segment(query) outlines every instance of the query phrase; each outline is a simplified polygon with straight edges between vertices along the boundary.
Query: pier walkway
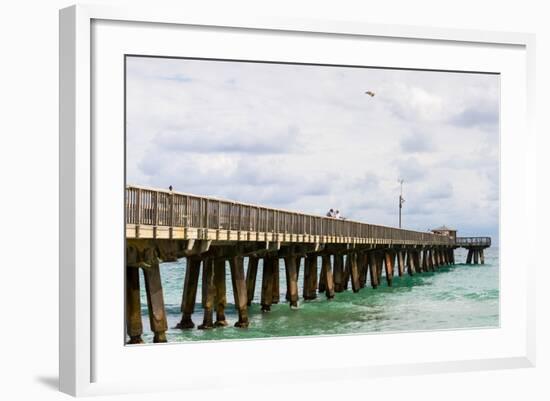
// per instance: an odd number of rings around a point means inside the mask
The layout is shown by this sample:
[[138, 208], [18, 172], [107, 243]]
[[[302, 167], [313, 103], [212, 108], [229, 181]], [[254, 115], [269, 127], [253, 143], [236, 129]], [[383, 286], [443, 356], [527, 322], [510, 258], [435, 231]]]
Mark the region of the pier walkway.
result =
[[[279, 263], [282, 258], [287, 282], [286, 299], [292, 309], [298, 307], [298, 275], [302, 260], [304, 268], [303, 300], [312, 300], [322, 293], [329, 299], [351, 286], [352, 291], [359, 292], [370, 280], [370, 286], [375, 290], [385, 276], [386, 285], [391, 286], [394, 274], [414, 274], [437, 270], [438, 267], [455, 263], [454, 248], [463, 247], [468, 249], [467, 263], [484, 263], [484, 249], [492, 245], [489, 237], [464, 238], [377, 225], [295, 212], [166, 190], [134, 186], [127, 186], [125, 200], [126, 238], [126, 326], [130, 344], [141, 343], [142, 334], [139, 268], [143, 269], [149, 312], [149, 319], [155, 342], [165, 342], [167, 327], [159, 265], [160, 261], [172, 261], [186, 256], [187, 263], [182, 296], [180, 329], [192, 329], [196, 324], [190, 319], [195, 307], [199, 276], [202, 269], [202, 302], [205, 316], [199, 329], [225, 326], [226, 284], [226, 264], [230, 269], [235, 305], [239, 317], [235, 327], [248, 327], [248, 308], [254, 296], [258, 266], [262, 259], [261, 308], [267, 313], [273, 304], [279, 302]], [[244, 258], [248, 258], [248, 269], [244, 269]]]

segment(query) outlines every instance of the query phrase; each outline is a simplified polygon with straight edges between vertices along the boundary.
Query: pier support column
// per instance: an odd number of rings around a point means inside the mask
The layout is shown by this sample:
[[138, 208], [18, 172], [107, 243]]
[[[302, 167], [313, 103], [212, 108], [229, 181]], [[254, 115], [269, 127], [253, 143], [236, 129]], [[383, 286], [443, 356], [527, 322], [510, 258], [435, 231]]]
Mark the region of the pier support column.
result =
[[468, 252], [466, 260], [466, 264], [471, 264], [472, 260], [473, 250], [470, 248], [469, 247]]
[[214, 300], [216, 293], [216, 289], [214, 283], [214, 260], [211, 258], [207, 258], [203, 260], [202, 283], [202, 303], [204, 312], [203, 323], [197, 327], [201, 330], [214, 328], [213, 317], [213, 312]]
[[479, 250], [475, 249], [473, 251], [474, 264], [476, 264], [476, 266], [479, 262]]
[[140, 280], [139, 273], [139, 267], [127, 266], [126, 269], [126, 329], [129, 339], [128, 344], [143, 344], [142, 336], [143, 330], [141, 316]]
[[376, 289], [379, 284], [377, 266], [378, 266], [377, 257], [375, 252], [371, 252], [368, 254], [369, 260], [369, 269], [371, 285], [373, 289]]
[[221, 258], [217, 258], [214, 262], [214, 282], [216, 289], [215, 303], [216, 307], [216, 320], [214, 324], [217, 327], [227, 326], [228, 322], [227, 324], [225, 313], [225, 308], [227, 303], [226, 292], [226, 263], [225, 259]]
[[194, 311], [200, 269], [201, 259], [193, 257], [188, 257], [187, 259], [181, 308], [182, 314], [181, 321], [177, 324], [176, 328], [183, 329], [189, 329], [195, 327], [191, 317]]
[[261, 298], [261, 310], [264, 312], [270, 312], [273, 300], [273, 267], [274, 265], [273, 260], [273, 256], [266, 256], [263, 261], [262, 287]]
[[150, 268], [143, 269], [145, 280], [145, 285], [149, 315], [150, 326], [154, 334], [153, 342], [158, 343], [167, 342], [165, 333], [168, 327], [164, 303], [162, 286], [160, 274], [160, 270], [158, 260], [152, 263]]
[[299, 263], [299, 258], [297, 258], [293, 255], [291, 255], [284, 258], [287, 278], [287, 289], [288, 299], [291, 308], [298, 308], [298, 276], [297, 263]]
[[379, 254], [377, 254], [377, 259], [376, 257], [377, 263], [377, 269], [376, 269], [378, 277], [378, 283], [380, 283], [382, 278], [382, 274], [384, 267], [384, 263], [385, 255], [383, 251]]
[[272, 299], [272, 304], [278, 304], [280, 300], [280, 277], [279, 264], [279, 260], [278, 256], [275, 256], [272, 260], [272, 273], [273, 277], [272, 278], [273, 282]]
[[246, 277], [247, 289], [247, 305], [250, 306], [254, 297], [256, 284], [258, 266], [259, 262], [259, 258], [255, 256], [250, 256], [248, 259], [248, 265]]
[[317, 255], [307, 255], [305, 260], [304, 279], [303, 292], [303, 296], [304, 300], [311, 300], [316, 298], [317, 286], [317, 271], [318, 273], [317, 264]]
[[246, 282], [243, 263], [243, 257], [235, 256], [230, 259], [230, 265], [232, 282], [235, 306], [238, 313], [238, 320], [235, 324], [235, 327], [247, 328], [249, 324], [247, 305]]
[[431, 262], [434, 272], [439, 266], [437, 260], [437, 250], [432, 248], [430, 251], [431, 258]]
[[424, 250], [420, 249], [418, 251], [418, 257], [417, 272], [420, 273], [424, 271], [424, 256], [423, 251]]
[[360, 289], [360, 282], [358, 264], [357, 260], [358, 258], [358, 254], [356, 253], [352, 253], [347, 256], [350, 257], [350, 271], [352, 288], [353, 292], [358, 292]]
[[361, 252], [358, 256], [358, 260], [360, 271], [360, 287], [363, 288], [366, 286], [368, 271], [368, 258], [367, 253], [363, 252]]
[[409, 259], [408, 268], [408, 274], [411, 276], [415, 274], [416, 272], [416, 262], [415, 251], [411, 250], [409, 250], [408, 253], [408, 261]]
[[424, 249], [420, 252], [422, 252], [422, 262], [421, 266], [422, 266], [421, 270], [422, 272], [426, 272], [429, 271], [428, 258], [428, 253], [426, 249]]
[[[323, 255], [322, 258], [322, 262], [321, 269], [319, 274], [318, 291], [320, 293], [322, 293], [326, 291], [326, 271], [324, 267], [325, 259], [325, 255]], [[330, 259], [329, 261], [329, 267], [330, 265]]]
[[322, 277], [324, 277], [325, 283], [324, 283], [326, 298], [330, 299], [334, 298], [335, 291], [334, 290], [334, 282], [331, 265], [331, 260], [330, 255], [323, 255], [322, 260]]
[[[297, 256], [296, 257], [296, 268], [297, 276], [299, 279], [300, 274], [301, 264], [302, 258], [303, 257], [299, 255]], [[305, 262], [305, 257], [304, 260]]]
[[390, 250], [389, 250], [384, 253], [385, 258], [385, 268], [386, 278], [388, 286], [392, 287], [393, 271], [393, 258]]
[[484, 249], [480, 249], [479, 251], [480, 255], [480, 262], [481, 264], [485, 264], [484, 251]]
[[430, 271], [434, 271], [435, 269], [435, 268], [433, 264], [432, 250], [431, 249], [427, 249], [426, 252], [427, 262], [428, 270]]
[[398, 275], [401, 276], [404, 274], [404, 261], [403, 252], [402, 250], [398, 250], [397, 252], [398, 268]]
[[343, 290], [347, 290], [349, 285], [351, 268], [351, 260], [350, 255], [349, 253], [345, 255], [345, 260], [343, 274]]
[[343, 255], [341, 254], [334, 254], [334, 289], [336, 293], [341, 292], [344, 290], [343, 283], [344, 278], [343, 277]]

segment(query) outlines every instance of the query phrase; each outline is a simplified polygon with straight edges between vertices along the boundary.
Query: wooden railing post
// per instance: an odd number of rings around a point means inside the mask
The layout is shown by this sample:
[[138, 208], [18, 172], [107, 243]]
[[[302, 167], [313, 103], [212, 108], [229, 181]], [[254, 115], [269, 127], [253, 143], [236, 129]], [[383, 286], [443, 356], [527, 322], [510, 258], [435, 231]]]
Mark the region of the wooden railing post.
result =
[[241, 231], [242, 229], [242, 218], [243, 220], [242, 211], [242, 205], [239, 205], [238, 208], [239, 212], [238, 213], [238, 231]]
[[158, 226], [158, 192], [154, 192], [153, 191], [152, 196], [154, 200], [153, 203], [154, 203], [153, 218], [153, 224], [154, 226]]
[[174, 207], [173, 202], [174, 204], [174, 194], [172, 193], [170, 193], [169, 200], [169, 223], [168, 225], [172, 227], [175, 225]]
[[137, 225], [141, 224], [141, 215], [142, 217], [141, 208], [141, 200], [142, 190], [140, 189], [137, 190], [136, 209], [137, 207], [136, 214], [136, 223]]

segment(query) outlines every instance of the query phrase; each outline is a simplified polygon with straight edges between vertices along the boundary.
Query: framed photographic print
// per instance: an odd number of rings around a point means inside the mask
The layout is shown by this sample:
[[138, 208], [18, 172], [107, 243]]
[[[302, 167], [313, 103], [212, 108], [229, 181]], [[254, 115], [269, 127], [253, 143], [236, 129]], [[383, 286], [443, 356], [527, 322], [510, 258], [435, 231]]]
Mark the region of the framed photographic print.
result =
[[[232, 19], [78, 5], [60, 12], [60, 152], [61, 156], [60, 369], [61, 390], [74, 395], [194, 388], [213, 382], [215, 386], [232, 386], [243, 374], [260, 383], [266, 376], [289, 379], [298, 372], [305, 381], [354, 373], [368, 378], [388, 369], [395, 374], [531, 366], [534, 356], [530, 246], [524, 234], [534, 224], [533, 137], [529, 124], [532, 107], [534, 39], [531, 35], [285, 19]], [[212, 371], [212, 361], [223, 358], [232, 363], [231, 371]]]

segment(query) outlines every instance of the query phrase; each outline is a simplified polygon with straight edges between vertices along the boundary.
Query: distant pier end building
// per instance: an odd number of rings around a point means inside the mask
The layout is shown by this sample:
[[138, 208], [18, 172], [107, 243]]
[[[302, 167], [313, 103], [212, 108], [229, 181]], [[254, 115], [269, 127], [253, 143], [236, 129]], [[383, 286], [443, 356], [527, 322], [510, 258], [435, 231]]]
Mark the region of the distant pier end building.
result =
[[258, 268], [262, 268], [261, 303], [262, 312], [268, 312], [273, 304], [279, 303], [279, 262], [283, 261], [286, 280], [286, 300], [292, 309], [298, 306], [298, 283], [299, 271], [303, 265], [303, 300], [313, 300], [322, 292], [329, 299], [351, 287], [354, 293], [366, 287], [368, 280], [373, 290], [380, 285], [384, 277], [390, 287], [395, 272], [398, 276], [437, 271], [439, 267], [455, 264], [454, 249], [464, 247], [468, 249], [467, 263], [484, 263], [483, 250], [491, 245], [488, 237], [464, 238], [456, 237], [456, 230], [441, 227], [428, 233], [313, 215], [167, 190], [127, 185], [125, 194], [126, 250], [126, 331], [131, 344], [141, 343], [143, 330], [141, 318], [140, 278], [139, 269], [143, 270], [150, 325], [155, 342], [165, 342], [168, 328], [159, 265], [161, 261], [175, 260], [183, 257], [187, 258], [181, 306], [181, 319], [177, 327], [188, 330], [196, 325], [191, 319], [194, 311], [200, 274], [202, 283], [203, 322], [197, 328], [206, 329], [228, 325], [225, 315], [226, 300], [226, 269], [229, 267], [235, 307], [238, 313], [237, 327], [248, 327], [248, 309], [254, 298]]
[[431, 232], [435, 234], [444, 235], [449, 237], [453, 240], [456, 240], [457, 236], [456, 237], [457, 231], [458, 230], [451, 228], [448, 227], [444, 225], [442, 226], [431, 230]]
[[457, 237], [457, 230], [444, 225], [442, 226], [431, 230], [432, 233], [449, 237], [455, 242], [455, 248], [462, 247], [468, 249], [468, 254], [466, 260], [466, 264], [470, 264], [472, 263], [476, 264], [480, 263], [485, 264], [484, 249], [485, 249], [491, 246], [491, 237]]

